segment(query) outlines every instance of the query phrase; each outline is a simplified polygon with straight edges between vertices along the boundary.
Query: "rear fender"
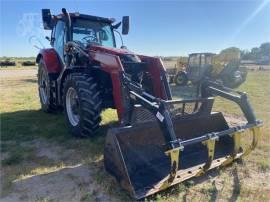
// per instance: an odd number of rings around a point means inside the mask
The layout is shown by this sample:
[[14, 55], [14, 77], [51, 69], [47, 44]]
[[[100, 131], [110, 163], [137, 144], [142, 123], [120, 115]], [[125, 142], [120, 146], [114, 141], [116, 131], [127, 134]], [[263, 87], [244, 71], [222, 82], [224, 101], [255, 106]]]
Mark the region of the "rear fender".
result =
[[48, 73], [51, 74], [60, 73], [62, 71], [63, 67], [56, 51], [52, 48], [47, 48], [49, 49], [43, 49], [41, 50], [36, 58], [36, 60], [37, 64], [40, 60], [42, 58], [45, 64], [45, 68], [46, 68]]

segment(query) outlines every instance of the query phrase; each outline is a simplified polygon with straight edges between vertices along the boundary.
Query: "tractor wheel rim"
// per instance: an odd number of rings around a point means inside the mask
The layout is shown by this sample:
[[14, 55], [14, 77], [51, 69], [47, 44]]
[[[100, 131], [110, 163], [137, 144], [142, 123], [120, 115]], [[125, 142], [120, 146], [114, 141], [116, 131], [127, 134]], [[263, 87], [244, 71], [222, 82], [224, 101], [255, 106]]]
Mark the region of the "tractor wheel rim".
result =
[[41, 71], [40, 82], [40, 90], [41, 100], [43, 104], [46, 104], [48, 99], [47, 93], [48, 91], [48, 81], [46, 73], [45, 74], [44, 70]]
[[183, 82], [183, 78], [180, 76], [178, 76], [177, 81], [178, 83], [182, 83]]
[[69, 121], [72, 126], [77, 126], [80, 120], [79, 111], [79, 105], [78, 98], [76, 90], [72, 87], [70, 87], [67, 92], [66, 97], [66, 110]]

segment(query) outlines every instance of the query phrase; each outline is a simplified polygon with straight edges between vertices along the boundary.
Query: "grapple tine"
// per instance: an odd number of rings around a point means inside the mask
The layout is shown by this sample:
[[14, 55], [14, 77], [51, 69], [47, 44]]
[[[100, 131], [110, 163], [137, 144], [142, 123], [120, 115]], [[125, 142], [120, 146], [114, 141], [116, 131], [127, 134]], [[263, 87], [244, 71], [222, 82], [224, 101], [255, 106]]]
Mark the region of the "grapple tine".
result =
[[175, 177], [179, 167], [181, 166], [179, 166], [180, 150], [182, 148], [177, 148], [170, 150], [165, 153], [169, 156], [171, 164], [171, 170], [167, 180], [164, 182], [160, 188], [160, 190], [161, 190], [165, 189], [169, 187], [173, 181]]
[[258, 142], [260, 135], [260, 127], [259, 129], [260, 125], [259, 127], [255, 127], [251, 128], [250, 129], [252, 133], [253, 138], [252, 143], [243, 153], [242, 157], [243, 155], [243, 157], [248, 155], [248, 153], [249, 155], [251, 151], [254, 150], [258, 143]]
[[228, 159], [224, 162], [223, 162], [222, 166], [226, 166], [233, 162], [237, 156], [237, 155], [241, 150], [241, 142], [240, 144], [241, 133], [244, 131], [239, 131], [237, 132], [233, 134], [232, 134], [234, 142], [234, 150], [230, 156], [226, 158]]
[[249, 129], [252, 133], [252, 142], [250, 146], [246, 149], [243, 151], [242, 151], [243, 149], [241, 145], [241, 135], [242, 137], [245, 133], [246, 132], [242, 130], [232, 134], [234, 142], [234, 151], [231, 155], [227, 157], [226, 162], [225, 160], [221, 166], [226, 166], [233, 162], [236, 158], [244, 157], [250, 154], [251, 151], [254, 150], [258, 143], [258, 142], [260, 135], [260, 130], [261, 124], [258, 125]]
[[200, 176], [202, 175], [210, 168], [214, 158], [215, 146], [216, 142], [218, 139], [218, 137], [212, 137], [214, 138], [210, 138], [210, 139], [203, 142], [201, 143], [207, 146], [208, 154], [208, 159], [204, 166], [202, 168], [196, 175], [196, 176]]

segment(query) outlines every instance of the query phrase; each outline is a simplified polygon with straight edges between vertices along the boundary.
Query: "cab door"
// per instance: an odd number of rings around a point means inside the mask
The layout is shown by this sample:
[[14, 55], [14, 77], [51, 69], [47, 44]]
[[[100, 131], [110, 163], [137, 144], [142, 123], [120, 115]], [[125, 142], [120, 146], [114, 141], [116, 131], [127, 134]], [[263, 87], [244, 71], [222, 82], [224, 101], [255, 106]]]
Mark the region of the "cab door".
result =
[[58, 54], [63, 64], [64, 64], [64, 45], [66, 42], [66, 25], [64, 21], [59, 20], [55, 26], [53, 32], [53, 46], [56, 51]]
[[197, 54], [191, 54], [189, 57], [188, 63], [187, 72], [188, 79], [192, 81], [194, 83], [198, 82], [200, 78], [201, 64], [201, 58], [199, 53]]

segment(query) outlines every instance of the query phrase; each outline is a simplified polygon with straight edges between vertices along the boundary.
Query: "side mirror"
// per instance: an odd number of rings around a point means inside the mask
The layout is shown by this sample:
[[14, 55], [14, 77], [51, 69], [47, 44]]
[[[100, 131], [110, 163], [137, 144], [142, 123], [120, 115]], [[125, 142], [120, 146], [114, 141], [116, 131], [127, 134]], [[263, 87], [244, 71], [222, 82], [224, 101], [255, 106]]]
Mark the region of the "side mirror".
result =
[[129, 31], [129, 16], [123, 16], [122, 21], [122, 33], [123, 35], [127, 35]]
[[52, 16], [50, 10], [51, 9], [42, 9], [42, 16], [43, 26], [45, 30], [51, 30], [53, 28], [52, 21]]

